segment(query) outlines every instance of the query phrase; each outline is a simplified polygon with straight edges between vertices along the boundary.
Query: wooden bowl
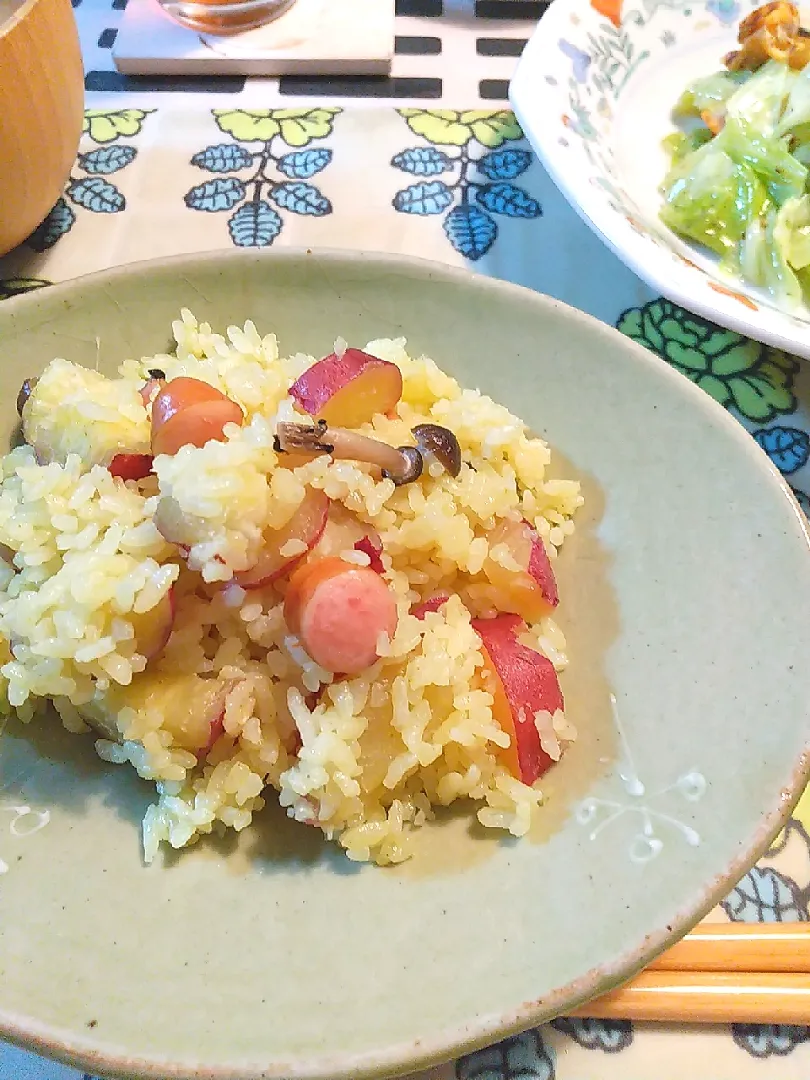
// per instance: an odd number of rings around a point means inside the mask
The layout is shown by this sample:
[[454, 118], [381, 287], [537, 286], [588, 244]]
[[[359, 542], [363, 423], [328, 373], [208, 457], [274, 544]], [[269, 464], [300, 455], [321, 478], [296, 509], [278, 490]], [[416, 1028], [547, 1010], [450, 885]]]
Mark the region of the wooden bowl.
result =
[[77, 28], [70, 0], [25, 0], [4, 22], [0, 22], [0, 256], [26, 239], [42, 221], [60, 197], [76, 156], [83, 120], [83, 69]]

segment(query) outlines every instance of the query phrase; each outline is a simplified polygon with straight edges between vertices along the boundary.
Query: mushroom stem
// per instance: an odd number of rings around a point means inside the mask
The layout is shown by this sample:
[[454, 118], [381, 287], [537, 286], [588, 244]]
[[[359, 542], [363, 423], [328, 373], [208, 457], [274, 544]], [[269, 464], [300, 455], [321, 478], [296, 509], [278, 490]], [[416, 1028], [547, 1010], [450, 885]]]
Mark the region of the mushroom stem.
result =
[[397, 447], [346, 429], [328, 427], [325, 421], [319, 421], [314, 425], [291, 423], [278, 423], [274, 444], [276, 452], [302, 451], [317, 454], [328, 454], [337, 459], [361, 461], [377, 466], [397, 485], [411, 482], [421, 475], [423, 463], [421, 454], [416, 447]]

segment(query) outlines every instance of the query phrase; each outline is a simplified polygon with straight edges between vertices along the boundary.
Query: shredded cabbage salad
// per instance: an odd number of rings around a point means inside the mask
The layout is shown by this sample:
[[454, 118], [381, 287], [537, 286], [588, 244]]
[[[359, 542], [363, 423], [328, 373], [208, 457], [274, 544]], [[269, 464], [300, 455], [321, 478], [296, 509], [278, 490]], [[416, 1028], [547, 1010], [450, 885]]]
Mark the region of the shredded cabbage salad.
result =
[[764, 289], [782, 306], [794, 307], [810, 297], [810, 64], [797, 72], [778, 60], [770, 60], [755, 71], [719, 71], [690, 84], [674, 108], [681, 129], [663, 141], [672, 159], [661, 189], [665, 200], [660, 215], [664, 223], [677, 233], [719, 254], [723, 268]]

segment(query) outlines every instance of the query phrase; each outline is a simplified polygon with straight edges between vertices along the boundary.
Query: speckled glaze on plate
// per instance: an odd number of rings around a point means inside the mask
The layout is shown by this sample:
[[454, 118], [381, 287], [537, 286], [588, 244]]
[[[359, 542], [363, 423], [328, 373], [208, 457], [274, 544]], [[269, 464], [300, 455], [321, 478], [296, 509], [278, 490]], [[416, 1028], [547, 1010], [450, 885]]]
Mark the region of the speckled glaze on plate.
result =
[[0, 340], [7, 390], [1, 416], [7, 436], [13, 432], [15, 388], [56, 354], [110, 370], [123, 358], [164, 349], [169, 323], [183, 304], [218, 326], [250, 318], [279, 334], [283, 348], [323, 352], [339, 333], [352, 343], [399, 333], [449, 371], [518, 411], [554, 447], [556, 469], [581, 477], [588, 503], [560, 561], [561, 617], [573, 658], [563, 687], [581, 738], [546, 784], [550, 800], [534, 834], [519, 842], [482, 836], [466, 815], [453, 815], [423, 831], [415, 859], [395, 870], [358, 866], [272, 810], [233, 844], [208, 843], [145, 870], [140, 861], [138, 825], [150, 792], [134, 777], [96, 760], [89, 742], [43, 724], [7, 727], [0, 745], [0, 810], [25, 840], [0, 848], [9, 865], [0, 889], [0, 1035], [106, 1075], [209, 1078], [354, 1078], [410, 1070], [492, 1041], [566, 1010], [629, 976], [721, 899], [777, 832], [808, 776], [810, 615], [794, 599], [810, 588], [810, 555], [804, 519], [776, 471], [746, 432], [698, 388], [623, 336], [568, 307], [516, 287], [427, 263], [380, 256], [280, 251], [269, 254], [227, 253], [131, 266], [9, 301], [0, 310]]
[[622, 261], [649, 285], [684, 307], [744, 335], [810, 358], [810, 312], [805, 304], [792, 311], [779, 309], [765, 292], [721, 271], [714, 255], [681, 239], [658, 220], [661, 198], [658, 190], [668, 165], [661, 142], [675, 128], [671, 110], [689, 82], [721, 68], [723, 55], [735, 47], [738, 23], [761, 0], [553, 0], [524, 51], [510, 87], [510, 99], [523, 130], [562, 193], [581, 216]]

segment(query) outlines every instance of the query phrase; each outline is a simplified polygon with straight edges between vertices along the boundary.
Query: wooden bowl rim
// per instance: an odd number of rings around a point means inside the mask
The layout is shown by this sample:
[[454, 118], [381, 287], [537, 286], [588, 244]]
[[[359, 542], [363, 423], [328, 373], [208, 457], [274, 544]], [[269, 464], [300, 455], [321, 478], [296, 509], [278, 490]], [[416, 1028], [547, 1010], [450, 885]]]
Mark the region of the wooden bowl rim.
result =
[[24, 0], [11, 14], [6, 20], [0, 23], [0, 41], [8, 37], [15, 27], [25, 20], [30, 13], [42, 0]]

